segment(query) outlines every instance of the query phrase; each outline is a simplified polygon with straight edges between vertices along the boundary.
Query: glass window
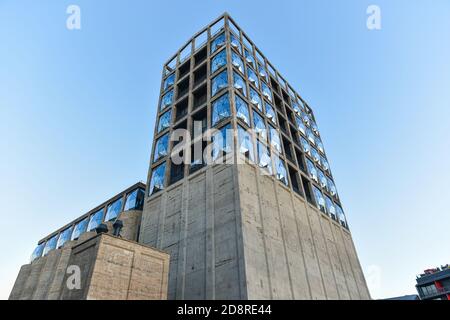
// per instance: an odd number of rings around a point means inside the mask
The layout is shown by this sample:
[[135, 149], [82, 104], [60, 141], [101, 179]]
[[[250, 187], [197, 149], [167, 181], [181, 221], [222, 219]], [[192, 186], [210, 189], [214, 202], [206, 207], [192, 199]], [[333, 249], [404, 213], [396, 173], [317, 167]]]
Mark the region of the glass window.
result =
[[292, 104], [293, 109], [296, 114], [300, 116], [301, 116], [301, 110], [299, 104], [297, 102], [293, 101]]
[[233, 82], [234, 88], [235, 88], [244, 94], [245, 97], [247, 95], [247, 91], [245, 82], [241, 76], [238, 73], [234, 72], [233, 73]]
[[269, 136], [271, 145], [279, 152], [281, 153], [282, 149], [281, 148], [281, 141], [279, 133], [275, 128], [270, 125], [269, 126]]
[[307, 128], [306, 131], [306, 135], [309, 141], [313, 144], [315, 144], [315, 139], [314, 135], [311, 130], [312, 129]]
[[252, 51], [252, 45], [249, 39], [244, 35], [243, 36], [243, 42], [245, 47], [250, 51]]
[[31, 256], [30, 261], [32, 262], [37, 259], [41, 257], [42, 256], [45, 244], [46, 243], [42, 243], [38, 245], [37, 246], [34, 250]]
[[232, 51], [232, 62], [233, 66], [237, 68], [240, 72], [244, 73], [244, 65], [242, 60], [239, 55]]
[[[220, 157], [223, 153], [230, 153], [232, 149], [231, 150], [233, 136], [232, 133], [231, 128], [231, 124], [228, 124], [218, 130], [212, 137], [212, 159], [215, 160]], [[228, 131], [228, 136], [227, 134]]]
[[300, 137], [300, 142], [304, 153], [306, 153], [311, 154], [311, 148], [307, 140], [302, 137]]
[[122, 207], [122, 202], [123, 202], [122, 198], [121, 198], [112, 203], [113, 204], [108, 205], [106, 214], [105, 219], [105, 221], [109, 221], [114, 220], [118, 216], [121, 211]]
[[88, 232], [91, 231], [95, 230], [101, 223], [102, 222], [104, 209], [103, 208], [91, 215], [87, 229]]
[[150, 182], [149, 192], [149, 196], [159, 191], [164, 189], [165, 171], [166, 167], [166, 163], [164, 162], [153, 170]]
[[247, 70], [248, 76], [248, 80], [254, 85], [258, 88], [259, 88], [258, 78], [254, 70], [248, 67]]
[[271, 161], [270, 152], [269, 148], [265, 146], [262, 142], [258, 141], [257, 144], [258, 161], [258, 165], [262, 168], [265, 168], [271, 175], [272, 173], [272, 168]]
[[310, 123], [311, 121], [311, 127], [314, 133], [317, 135], [319, 134], [318, 128], [316, 124], [316, 123], [311, 120]]
[[143, 208], [145, 191], [143, 189], [139, 188], [138, 188], [127, 195], [126, 202], [125, 201], [124, 211], [133, 210], [142, 210]]
[[325, 196], [325, 200], [327, 212], [330, 214], [333, 219], [336, 219], [336, 210], [333, 201], [327, 196]]
[[335, 204], [336, 213], [340, 223], [345, 227], [348, 228], [348, 226], [345, 215], [342, 209], [339, 205]]
[[304, 123], [308, 126], [310, 126], [310, 120], [307, 114], [303, 113], [302, 115], [302, 119]]
[[226, 50], [224, 49], [212, 58], [211, 63], [211, 73], [213, 73], [218, 70], [222, 67], [226, 65], [227, 61], [226, 52]]
[[218, 33], [224, 29], [224, 18], [221, 18], [220, 20], [215, 23], [215, 24], [210, 27], [211, 36], [213, 36]]
[[281, 160], [278, 156], [274, 156], [274, 161], [276, 173], [276, 178], [281, 181], [287, 186], [288, 184], [287, 172], [286, 167], [283, 160]]
[[222, 33], [214, 39], [211, 43], [211, 54], [215, 52], [218, 49], [222, 47], [225, 43], [225, 33]]
[[171, 110], [169, 110], [160, 117], [158, 125], [158, 133], [170, 127], [171, 117]]
[[331, 179], [327, 177], [327, 188], [332, 196], [336, 196], [337, 195], [337, 191], [334, 183]]
[[164, 82], [164, 91], [174, 84], [175, 76], [175, 74], [170, 74], [172, 75], [168, 76]]
[[318, 177], [317, 170], [314, 164], [311, 160], [307, 159], [306, 158], [306, 162], [309, 176], [310, 176], [310, 178], [317, 182], [318, 182]]
[[167, 133], [159, 138], [156, 143], [155, 145], [155, 149], [153, 162], [155, 162], [161, 158], [166, 156], [168, 154], [169, 134]]
[[325, 200], [322, 194], [322, 193], [317, 187], [313, 186], [313, 188], [316, 204], [319, 209], [324, 212], [325, 212]]
[[60, 233], [57, 243], [57, 248], [61, 248], [67, 241], [70, 241], [73, 229], [73, 227], [71, 226]]
[[238, 125], [238, 136], [239, 152], [243, 154], [252, 161], [254, 161], [254, 153], [252, 140], [251, 136], [248, 131], [245, 130], [245, 129]]
[[320, 164], [320, 157], [318, 151], [313, 147], [311, 147], [311, 154], [313, 158], [313, 159], [316, 163]]
[[316, 145], [318, 148], [320, 152], [324, 153], [324, 148], [322, 143], [320, 139], [321, 138], [316, 137], [315, 140]]
[[250, 89], [250, 99], [252, 104], [256, 106], [261, 112], [262, 110], [262, 103], [260, 95], [254, 90], [251, 87]]
[[266, 109], [266, 114], [267, 118], [273, 122], [275, 124], [277, 123], [276, 114], [274, 108], [269, 103], [265, 103]]
[[240, 54], [241, 52], [242, 54], [242, 49], [239, 39], [234, 34], [230, 34], [230, 36], [231, 46], [238, 50]]
[[272, 97], [270, 88], [263, 82], [261, 82], [261, 89], [263, 94], [270, 102], [272, 101]]
[[167, 107], [171, 105], [173, 100], [173, 89], [172, 89], [164, 95], [161, 101], [160, 109], [161, 111], [165, 109]]
[[305, 125], [300, 118], [296, 116], [297, 117], [295, 117], [298, 130], [301, 132], [305, 135], [306, 135], [306, 127]]
[[324, 174], [322, 170], [318, 169], [317, 170], [319, 183], [322, 188], [326, 188], [327, 186], [327, 179]]
[[206, 30], [203, 32], [194, 39], [194, 42], [195, 50], [199, 49], [202, 46], [207, 42], [208, 35]]
[[249, 113], [249, 109], [247, 103], [241, 98], [237, 95], [235, 95], [235, 100], [237, 117], [242, 120], [248, 125], [250, 126]]
[[228, 93], [222, 96], [216, 100], [212, 103], [212, 126], [216, 125], [218, 122], [231, 116], [230, 110], [230, 106], [228, 97]]
[[264, 66], [260, 64], [259, 67], [259, 73], [260, 77], [267, 81], [268, 81], [268, 76], [267, 72], [264, 67]]
[[324, 170], [329, 172], [330, 170], [329, 165], [326, 159], [326, 158], [321, 156], [321, 165], [324, 169]]
[[89, 220], [89, 217], [86, 217], [86, 218], [82, 220], [76, 224], [74, 230], [72, 234], [71, 240], [77, 240], [80, 236], [81, 235], [86, 232]]
[[253, 56], [249, 51], [245, 49], [244, 52], [245, 50], [245, 58], [247, 62], [254, 66], [256, 66], [254, 57]]
[[253, 111], [253, 123], [256, 134], [257, 132], [258, 137], [264, 140], [265, 141], [267, 141], [267, 132], [264, 120], [256, 111]]
[[185, 46], [181, 51], [179, 57], [180, 63], [185, 61], [191, 55], [192, 51], [192, 42], [191, 42]]
[[58, 236], [59, 235], [56, 235], [54, 236], [48, 240], [47, 241], [43, 251], [43, 256], [46, 256], [50, 251], [55, 249], [57, 244]]
[[216, 95], [217, 93], [226, 88], [228, 84], [227, 71], [228, 70], [224, 70], [213, 78], [211, 84], [211, 93], [212, 97]]

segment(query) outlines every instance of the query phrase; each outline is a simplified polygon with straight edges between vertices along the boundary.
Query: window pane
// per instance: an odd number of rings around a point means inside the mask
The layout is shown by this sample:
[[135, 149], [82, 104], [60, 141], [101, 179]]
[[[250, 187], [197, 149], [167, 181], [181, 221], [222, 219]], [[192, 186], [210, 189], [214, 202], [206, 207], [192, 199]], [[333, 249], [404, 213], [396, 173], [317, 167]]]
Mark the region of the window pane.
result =
[[249, 113], [249, 109], [247, 103], [237, 95], [235, 95], [235, 101], [236, 107], [237, 117], [242, 120], [248, 125], [250, 126]]
[[329, 165], [326, 159], [326, 158], [321, 156], [321, 165], [324, 169], [324, 170], [329, 172], [330, 170]]
[[71, 240], [75, 240], [79, 238], [80, 236], [81, 235], [86, 232], [89, 220], [89, 217], [86, 217], [86, 218], [76, 224], [74, 230], [72, 234]]
[[327, 187], [331, 195], [336, 196], [337, 192], [334, 182], [329, 178], [327, 176]]
[[316, 163], [320, 164], [320, 157], [317, 150], [315, 148], [311, 147], [311, 154], [313, 158]]
[[150, 182], [149, 195], [151, 195], [159, 191], [164, 189], [165, 171], [166, 167], [166, 163], [164, 162], [153, 170]]
[[261, 112], [262, 110], [262, 103], [260, 95], [254, 90], [251, 87], [250, 89], [250, 99], [252, 104], [256, 106]]
[[303, 113], [302, 114], [302, 119], [304, 123], [308, 126], [310, 126], [310, 120], [307, 114]]
[[272, 96], [271, 91], [267, 85], [263, 82], [261, 82], [261, 89], [263, 93], [264, 96], [271, 102], [272, 102]]
[[211, 35], [212, 36], [213, 36], [218, 33], [224, 29], [224, 20], [223, 18], [221, 19], [213, 25], [212, 25], [210, 29]]
[[240, 126], [238, 126], [238, 138], [239, 152], [243, 154], [252, 161], [254, 161], [254, 154], [253, 145], [252, 141], [251, 136], [245, 129]]
[[104, 209], [102, 208], [91, 216], [89, 222], [87, 229], [87, 231], [92, 231], [96, 229], [101, 223], [103, 218], [103, 213]]
[[283, 160], [282, 160], [277, 156], [275, 156], [274, 159], [275, 168], [276, 172], [276, 178], [281, 181], [287, 186], [288, 184], [287, 171]]
[[233, 85], [238, 91], [242, 92], [245, 97], [247, 95], [247, 91], [245, 82], [241, 76], [236, 72], [233, 72]]
[[253, 121], [255, 132], [258, 134], [258, 138], [263, 139], [261, 140], [267, 141], [267, 132], [264, 120], [257, 112], [253, 111]]
[[293, 101], [292, 104], [293, 109], [296, 114], [300, 116], [301, 116], [301, 110], [299, 104], [297, 102]]
[[231, 42], [231, 46], [235, 48], [240, 52], [238, 53], [242, 53], [242, 48], [238, 38], [235, 35], [231, 34], [230, 37]]
[[317, 170], [319, 183], [322, 188], [326, 188], [328, 184], [327, 179], [324, 174], [322, 170], [318, 169]]
[[69, 227], [60, 233], [57, 243], [57, 248], [61, 248], [65, 243], [71, 239], [72, 231], [73, 231], [73, 227]]
[[32, 262], [37, 259], [41, 257], [42, 256], [45, 244], [46, 243], [41, 243], [35, 248], [31, 256], [30, 261]]
[[305, 135], [306, 135], [306, 127], [302, 120], [298, 117], [297, 116], [295, 117], [298, 130], [301, 132]]
[[267, 72], [265, 68], [261, 63], [259, 66], [259, 73], [260, 77], [267, 81], [268, 81], [268, 77]]
[[225, 33], [222, 33], [211, 42], [211, 54], [215, 52], [216, 51], [225, 44]]
[[318, 128], [316, 124], [316, 123], [311, 120], [311, 127], [314, 133], [317, 135], [319, 134]]
[[216, 124], [222, 120], [227, 118], [231, 116], [230, 110], [230, 106], [229, 102], [228, 93], [222, 96], [212, 103], [212, 126], [216, 125]]
[[266, 115], [270, 121], [271, 120], [275, 125], [277, 123], [275, 110], [274, 109], [269, 103], [265, 103], [266, 109]]
[[165, 157], [168, 153], [169, 134], [167, 133], [159, 138], [156, 143], [155, 146], [155, 150], [153, 162], [157, 161], [158, 160], [163, 157]]
[[318, 174], [316, 168], [314, 164], [311, 160], [307, 159], [306, 158], [306, 162], [309, 176], [315, 181], [318, 182]]
[[123, 202], [122, 198], [118, 200], [108, 206], [107, 211], [105, 218], [105, 221], [110, 221], [114, 219], [118, 216], [121, 211], [122, 207], [122, 202]]
[[160, 108], [161, 112], [163, 110], [172, 104], [173, 98], [173, 89], [171, 90], [163, 96], [162, 101], [161, 99], [161, 104]]
[[211, 65], [211, 73], [213, 73], [218, 70], [222, 67], [226, 65], [227, 61], [226, 56], [226, 50], [222, 50], [222, 51], [212, 58]]
[[175, 74], [171, 74], [169, 77], [168, 76], [164, 82], [164, 91], [174, 84], [175, 76]]
[[144, 201], [144, 190], [140, 188], [139, 188], [128, 194], [126, 200], [124, 208], [124, 211], [133, 210], [142, 210]]
[[[212, 136], [212, 159], [215, 160], [225, 153], [227, 153], [231, 152], [232, 141], [233, 137], [230, 124], [227, 124], [227, 125], [223, 127], [217, 132]], [[228, 131], [229, 135], [227, 137], [227, 133]]]
[[304, 152], [310, 154], [311, 154], [311, 149], [309, 144], [307, 140], [302, 137], [300, 137], [300, 141], [303, 151]]
[[281, 143], [280, 136], [278, 132], [275, 128], [270, 125], [269, 126], [269, 136], [271, 145], [279, 152], [281, 153], [282, 149], [281, 148]]
[[322, 211], [325, 212], [325, 201], [321, 191], [317, 188], [318, 187], [313, 186], [313, 189], [316, 202], [317, 207]]
[[315, 139], [314, 135], [311, 130], [312, 129], [307, 128], [306, 130], [306, 134], [309, 141], [313, 144], [315, 144]]
[[340, 223], [345, 227], [348, 228], [348, 226], [345, 215], [342, 209], [339, 205], [335, 204], [336, 213]]
[[316, 145], [318, 148], [320, 152], [324, 153], [324, 148], [322, 143], [320, 139], [321, 138], [316, 137], [315, 140]]
[[232, 62], [233, 66], [237, 68], [240, 72], [244, 73], [244, 65], [242, 60], [239, 55], [238, 55], [234, 52], [232, 52]]
[[256, 66], [254, 57], [253, 56], [249, 51], [245, 49], [244, 52], [245, 50], [245, 57], [246, 61], [252, 65], [252, 66]]
[[224, 70], [224, 71], [220, 73], [212, 79], [211, 88], [212, 92], [211, 90], [212, 97], [214, 96], [223, 89], [224, 89], [227, 87], [228, 83], [227, 74], [227, 70]]
[[160, 117], [158, 125], [158, 133], [170, 127], [171, 117], [171, 110], [169, 110]]
[[43, 256], [46, 256], [50, 251], [55, 249], [57, 244], [58, 235], [55, 235], [47, 241], [43, 251]]
[[250, 68], [247, 68], [248, 76], [249, 81], [258, 88], [259, 87], [258, 78], [254, 70]]
[[334, 204], [331, 199], [327, 196], [325, 196], [326, 209], [327, 209], [328, 214], [330, 214], [333, 219], [336, 219], [336, 210]]
[[270, 150], [264, 144], [259, 141], [257, 142], [258, 164], [261, 168], [265, 168], [271, 175], [272, 173], [272, 167], [270, 154]]

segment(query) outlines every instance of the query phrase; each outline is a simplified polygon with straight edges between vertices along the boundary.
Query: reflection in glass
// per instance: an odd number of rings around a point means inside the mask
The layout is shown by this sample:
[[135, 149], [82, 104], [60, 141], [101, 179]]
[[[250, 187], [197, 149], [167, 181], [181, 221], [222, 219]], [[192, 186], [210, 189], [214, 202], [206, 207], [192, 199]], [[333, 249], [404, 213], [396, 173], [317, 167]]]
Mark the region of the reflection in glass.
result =
[[165, 162], [164, 162], [153, 170], [152, 175], [150, 180], [149, 195], [151, 195], [159, 191], [164, 189], [165, 172], [166, 164]]
[[82, 234], [85, 232], [86, 232], [89, 220], [89, 217], [86, 217], [86, 218], [82, 220], [76, 224], [74, 230], [72, 234], [71, 240], [77, 240], [80, 236]]
[[235, 101], [237, 117], [242, 120], [248, 125], [250, 126], [249, 113], [249, 109], [247, 103], [241, 98], [237, 95], [235, 95]]
[[54, 236], [48, 240], [47, 241], [43, 251], [43, 256], [46, 256], [50, 251], [55, 249], [57, 244], [58, 235], [56, 235]]
[[160, 117], [158, 125], [158, 133], [170, 127], [171, 117], [171, 110], [169, 110]]
[[231, 116], [230, 110], [230, 106], [228, 97], [228, 93], [222, 96], [213, 102], [212, 107], [212, 126], [216, 125], [216, 124], [222, 120], [227, 118]]
[[222, 67], [226, 65], [227, 61], [226, 54], [226, 50], [222, 50], [222, 51], [212, 58], [211, 63], [211, 73], [213, 73], [218, 70]]
[[57, 248], [61, 248], [67, 241], [70, 241], [73, 229], [73, 227], [71, 226], [60, 233], [57, 243]]
[[99, 210], [92, 215], [91, 215], [87, 229], [88, 232], [91, 231], [95, 230], [102, 222], [103, 217], [103, 213], [104, 209], [103, 208]]
[[143, 209], [144, 197], [145, 192], [142, 188], [138, 188], [127, 195], [126, 202], [125, 201], [124, 211], [133, 210], [141, 210]]
[[120, 198], [113, 203], [108, 206], [107, 211], [105, 218], [105, 221], [109, 221], [113, 220], [118, 216], [121, 211], [122, 207], [122, 202], [123, 202], [122, 198]]
[[214, 97], [217, 93], [226, 88], [228, 84], [227, 71], [228, 70], [224, 70], [212, 79], [211, 84], [211, 96]]

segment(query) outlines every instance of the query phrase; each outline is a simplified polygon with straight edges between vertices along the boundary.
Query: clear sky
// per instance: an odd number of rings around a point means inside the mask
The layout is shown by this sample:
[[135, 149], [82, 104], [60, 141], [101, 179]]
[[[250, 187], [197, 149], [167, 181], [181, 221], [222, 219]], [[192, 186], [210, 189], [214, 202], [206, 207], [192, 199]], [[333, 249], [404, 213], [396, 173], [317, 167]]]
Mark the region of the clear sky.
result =
[[[279, 71], [309, 103], [314, 110], [338, 189], [373, 297], [378, 298], [415, 293], [415, 275], [427, 268], [450, 262], [448, 239], [450, 223], [450, 139], [450, 2], [446, 0], [421, 1], [391, 0], [302, 1], [220, 0], [170, 1], [53, 0], [39, 1], [0, 0], [0, 208], [1, 227], [0, 298], [7, 298], [21, 265], [26, 263], [38, 240], [139, 180], [146, 180], [162, 65], [190, 36], [225, 11], [230, 13]], [[75, 3], [81, 7], [81, 30], [69, 31], [66, 27], [66, 7]], [[381, 8], [381, 30], [371, 31], [366, 28], [366, 9], [372, 3]]]

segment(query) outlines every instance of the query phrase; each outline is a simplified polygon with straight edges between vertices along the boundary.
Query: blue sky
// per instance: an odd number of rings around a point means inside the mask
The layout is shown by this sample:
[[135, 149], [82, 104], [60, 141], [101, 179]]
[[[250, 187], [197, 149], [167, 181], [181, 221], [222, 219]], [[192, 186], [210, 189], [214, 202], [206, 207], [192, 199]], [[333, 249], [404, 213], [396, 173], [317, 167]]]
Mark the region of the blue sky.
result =
[[[378, 298], [414, 293], [415, 275], [427, 268], [450, 262], [446, 246], [450, 221], [449, 207], [450, 191], [450, 145], [448, 134], [450, 127], [450, 3], [445, 0], [423, 1], [385, 0], [311, 1], [202, 0], [190, 1], [112, 1], [108, 0], [34, 1], [0, 0], [0, 194], [2, 229], [0, 236], [0, 298], [7, 298], [20, 266], [28, 261], [30, 253], [39, 239], [137, 181], [146, 179], [162, 65], [190, 36], [223, 12], [228, 11], [281, 73], [308, 102], [314, 110], [338, 189], [373, 297]], [[382, 30], [370, 32], [366, 27], [366, 9], [371, 3], [381, 7]], [[73, 32], [66, 29], [66, 7], [71, 4], [80, 5], [82, 29]]]

